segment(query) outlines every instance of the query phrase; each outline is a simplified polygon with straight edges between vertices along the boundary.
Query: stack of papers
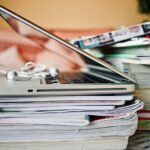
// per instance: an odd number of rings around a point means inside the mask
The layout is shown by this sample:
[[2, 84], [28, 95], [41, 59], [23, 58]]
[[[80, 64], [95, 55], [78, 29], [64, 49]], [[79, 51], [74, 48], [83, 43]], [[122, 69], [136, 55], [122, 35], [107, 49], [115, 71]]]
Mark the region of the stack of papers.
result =
[[[150, 88], [149, 78], [150, 74], [150, 57], [146, 56], [130, 58], [110, 58], [110, 55], [109, 58], [106, 58], [107, 60], [108, 61], [114, 65], [119, 69], [130, 76], [131, 77], [135, 79], [137, 81], [139, 89], [140, 88]], [[119, 65], [116, 64], [118, 63]], [[150, 51], [150, 48], [149, 49]]]
[[107, 49], [111, 50], [109, 53], [105, 54], [105, 58], [107, 62], [111, 63], [113, 65], [121, 71], [127, 74], [131, 77], [135, 79], [137, 83], [137, 90], [136, 90], [134, 95], [138, 98], [142, 100], [145, 104], [144, 106], [144, 110], [143, 110], [138, 113], [139, 115], [139, 129], [149, 130], [150, 128], [150, 39], [146, 38], [142, 37], [144, 38], [137, 38], [126, 42], [118, 43]]
[[[25, 123], [21, 124], [16, 122], [15, 124], [9, 122], [5, 124], [1, 123], [0, 132], [1, 134], [0, 141], [22, 141], [26, 140], [37, 141], [42, 141], [46, 140], [53, 141], [62, 140], [60, 141], [66, 140], [70, 141], [71, 140], [77, 140], [92, 139], [99, 138], [105, 136], [128, 136], [134, 134], [135, 131], [137, 126], [137, 115], [133, 114], [123, 115], [125, 116], [115, 117], [110, 117], [110, 119], [106, 118], [107, 119], [100, 119], [93, 121], [87, 126], [76, 126], [56, 125], [49, 125], [41, 123], [42, 124], [37, 124], [36, 122], [31, 124], [30, 122], [29, 124]], [[12, 135], [16, 136], [12, 138]]]
[[[62, 125], [71, 125], [84, 126], [90, 124], [90, 119], [94, 116], [98, 116], [100, 120], [107, 119], [108, 116], [109, 117], [116, 117], [132, 113], [134, 113], [139, 110], [143, 107], [143, 103], [139, 100], [131, 100], [133, 99], [133, 95], [127, 94], [124, 95], [114, 95], [106, 96], [108, 95], [96, 96], [54, 96], [48, 97], [50, 96], [36, 97], [15, 97], [11, 98], [7, 97], [1, 97], [0, 108], [1, 108], [0, 119], [1, 117], [0, 123], [3, 124], [7, 123], [14, 124], [41, 124]], [[106, 118], [100, 118], [105, 116]]]
[[[122, 29], [100, 35], [95, 35], [88, 37], [84, 37], [77, 39], [73, 41], [76, 45], [95, 56], [98, 58], [103, 57], [103, 59], [113, 65], [119, 70], [125, 73], [132, 78], [137, 82], [137, 89], [134, 94], [136, 98], [141, 99], [144, 103], [145, 104], [143, 110], [138, 111], [138, 118], [139, 120], [138, 129], [143, 130], [150, 130], [150, 39], [145, 37], [139, 37], [145, 34], [150, 34], [147, 32], [145, 32], [144, 26], [150, 24], [148, 23], [144, 24], [141, 24], [134, 27], [139, 29], [136, 34], [133, 35], [130, 30], [132, 27]], [[150, 145], [149, 145], [145, 143], [141, 143], [140, 139], [138, 140], [135, 135], [135, 138], [133, 137], [135, 141], [134, 142], [129, 144], [129, 149], [133, 150], [136, 149], [150, 149]], [[103, 55], [99, 56], [98, 53], [91, 52], [95, 49], [101, 53]], [[113, 113], [113, 110], [108, 110], [107, 114], [109, 114], [109, 112]], [[141, 141], [145, 142], [149, 143], [150, 142], [144, 139]], [[121, 42], [125, 40], [129, 40], [124, 42]], [[116, 112], [115, 110], [114, 114], [118, 114]], [[134, 38], [137, 36], [139, 38]], [[112, 44], [114, 45], [109, 45]]]
[[[59, 96], [19, 97], [0, 97], [0, 106], [1, 110], [0, 117], [0, 146], [5, 150], [9, 149], [11, 147], [12, 150], [21, 149], [23, 144], [26, 148], [35, 149], [39, 149], [43, 147], [49, 148], [53, 150], [63, 149], [66, 150], [97, 149], [100, 147], [104, 150], [117, 150], [126, 149], [128, 141], [128, 137], [134, 134], [137, 128], [138, 122], [138, 118], [136, 112], [143, 108], [143, 103], [139, 100], [133, 100], [133, 94], [125, 94], [119, 95], [101, 95], [79, 96]], [[112, 147], [113, 142], [117, 143]], [[74, 144], [74, 147], [70, 146]]]

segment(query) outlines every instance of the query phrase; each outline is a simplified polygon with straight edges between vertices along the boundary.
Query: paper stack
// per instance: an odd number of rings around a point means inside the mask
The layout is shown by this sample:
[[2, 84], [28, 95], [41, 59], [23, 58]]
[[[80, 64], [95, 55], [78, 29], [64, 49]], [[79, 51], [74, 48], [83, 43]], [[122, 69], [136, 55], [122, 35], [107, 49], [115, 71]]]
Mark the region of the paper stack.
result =
[[139, 128], [142, 129], [150, 129], [150, 84], [149, 80], [150, 72], [150, 46], [150, 39], [148, 38], [137, 38], [126, 42], [118, 43], [109, 48], [107, 48], [111, 51], [105, 55], [105, 59], [109, 62], [115, 66], [120, 70], [136, 80], [138, 88], [137, 89], [135, 92], [135, 96], [140, 99], [144, 101], [145, 105], [144, 110], [140, 111], [139, 114]]
[[[26, 148], [35, 149], [39, 149], [43, 147], [48, 150], [48, 148], [54, 150], [63, 149], [65, 150], [98, 149], [100, 146], [102, 150], [122, 150], [126, 148], [128, 141], [128, 137], [134, 134], [137, 128], [138, 121], [136, 113], [139, 110], [143, 108], [143, 103], [139, 100], [134, 98], [132, 93], [104, 94], [97, 94], [93, 95], [86, 93], [88, 94], [76, 95], [55, 95], [47, 96], [12, 96], [10, 97], [6, 96], [0, 97], [0, 111], [1, 109], [0, 118], [0, 144], [3, 150], [14, 149], [23, 149], [21, 146], [24, 145], [26, 150]], [[116, 142], [115, 146], [111, 145]], [[75, 147], [71, 147], [72, 144]], [[19, 82], [24, 82], [22, 81], [16, 81]]]
[[[143, 107], [143, 102], [136, 100], [131, 100], [133, 95], [122, 95], [120, 96], [72, 96], [38, 97], [26, 97], [0, 98], [0, 106], [1, 110], [0, 117], [0, 144], [3, 150], [8, 149], [18, 149], [22, 148], [22, 143], [25, 147], [23, 148], [26, 149], [27, 147], [31, 148], [40, 149], [41, 147], [54, 149], [74, 150], [89, 149], [97, 149], [101, 146], [101, 149], [107, 149], [112, 150], [125, 149], [127, 145], [129, 136], [133, 135], [137, 127], [137, 116], [135, 112]], [[121, 98], [124, 104], [119, 104], [120, 102]], [[115, 142], [116, 143], [113, 147], [112, 144]], [[92, 100], [94, 99], [102, 99], [100, 100]], [[116, 98], [118, 100], [112, 100]], [[74, 147], [70, 146], [74, 144]], [[119, 102], [117, 105], [116, 101]], [[109, 100], [105, 100], [108, 98]]]
[[79, 38], [72, 41], [73, 43], [87, 51], [93, 51], [93, 49], [95, 49], [101, 53], [101, 56], [98, 55], [98, 53], [95, 53], [89, 52], [98, 58], [102, 58], [106, 61], [113, 65], [119, 70], [125, 73], [129, 76], [133, 78], [137, 81], [137, 89], [135, 92], [135, 97], [141, 99], [145, 104], [144, 109], [138, 112], [139, 122], [139, 129], [149, 130], [150, 128], [150, 80], [149, 82], [150, 76], [150, 40], [147, 35], [147, 37], [139, 37], [149, 34], [149, 22], [130, 27], [126, 27], [119, 30], [114, 31], [102, 34]]

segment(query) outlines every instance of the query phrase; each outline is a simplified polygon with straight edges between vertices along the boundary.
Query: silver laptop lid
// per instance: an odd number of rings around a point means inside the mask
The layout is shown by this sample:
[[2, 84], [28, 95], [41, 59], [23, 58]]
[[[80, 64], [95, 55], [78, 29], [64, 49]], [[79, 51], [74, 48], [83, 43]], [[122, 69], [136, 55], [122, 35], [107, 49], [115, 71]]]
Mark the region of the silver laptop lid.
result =
[[[99, 66], [105, 70], [108, 70], [108, 72], [112, 72], [115, 77], [122, 78], [122, 81], [126, 80], [132, 82], [136, 83], [135, 82], [134, 80], [123, 73], [119, 71], [115, 68], [109, 64], [99, 59], [80, 49], [66, 41], [55, 35], [50, 33], [39, 26], [26, 19], [7, 9], [1, 6], [0, 7], [0, 14], [5, 21], [18, 33], [22, 35], [35, 42], [40, 46], [45, 48], [48, 49], [54, 53], [58, 55], [61, 55], [61, 57], [65, 57], [63, 54], [59, 53], [58, 52], [58, 48], [56, 51], [51, 48], [44, 46], [44, 45], [41, 40], [37, 39], [37, 36], [39, 36], [43, 38], [43, 41], [47, 39], [47, 38], [59, 43], [60, 44], [62, 45], [60, 49], [59, 50], [60, 52], [62, 47], [68, 50], [70, 49], [78, 53], [78, 55], [86, 61], [86, 63], [94, 65], [98, 67], [100, 67]], [[68, 58], [64, 58], [73, 63], [77, 63], [78, 62], [74, 62], [74, 58]], [[35, 39], [34, 36], [34, 35], [37, 35]], [[87, 65], [90, 66], [92, 65]]]

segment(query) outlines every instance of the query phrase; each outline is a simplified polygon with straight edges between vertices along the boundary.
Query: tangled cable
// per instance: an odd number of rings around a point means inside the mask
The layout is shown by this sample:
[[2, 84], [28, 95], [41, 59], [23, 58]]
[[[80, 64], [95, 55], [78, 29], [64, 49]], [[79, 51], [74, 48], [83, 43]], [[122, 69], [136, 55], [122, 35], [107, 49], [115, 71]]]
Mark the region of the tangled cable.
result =
[[58, 74], [58, 69], [54, 68], [52, 68], [48, 69], [45, 65], [40, 64], [36, 64], [32, 62], [27, 62], [21, 69], [16, 71], [16, 70], [9, 71], [7, 74], [7, 79], [11, 80], [22, 81], [29, 80], [35, 78], [44, 78], [49, 75], [49, 76], [54, 77], [56, 77]]

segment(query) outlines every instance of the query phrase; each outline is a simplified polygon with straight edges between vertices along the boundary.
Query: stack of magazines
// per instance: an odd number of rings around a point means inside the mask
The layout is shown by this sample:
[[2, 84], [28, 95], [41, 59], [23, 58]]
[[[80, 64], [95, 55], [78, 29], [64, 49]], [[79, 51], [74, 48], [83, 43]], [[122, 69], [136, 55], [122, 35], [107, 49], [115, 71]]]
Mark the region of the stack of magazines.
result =
[[[36, 97], [26, 97], [0, 98], [0, 106], [1, 110], [0, 117], [0, 144], [4, 150], [11, 147], [11, 149], [19, 150], [22, 146], [39, 149], [44, 146], [53, 149], [62, 149], [67, 150], [74, 149], [78, 150], [83, 149], [99, 149], [100, 146], [101, 149], [118, 150], [125, 149], [127, 145], [128, 141], [128, 137], [134, 134], [137, 128], [138, 119], [137, 118], [136, 111], [140, 110], [143, 106], [142, 102], [138, 100], [132, 100], [133, 96], [131, 95], [94, 96], [58, 96]], [[116, 143], [113, 147], [112, 144], [115, 142]], [[73, 147], [70, 145], [74, 145]]]

